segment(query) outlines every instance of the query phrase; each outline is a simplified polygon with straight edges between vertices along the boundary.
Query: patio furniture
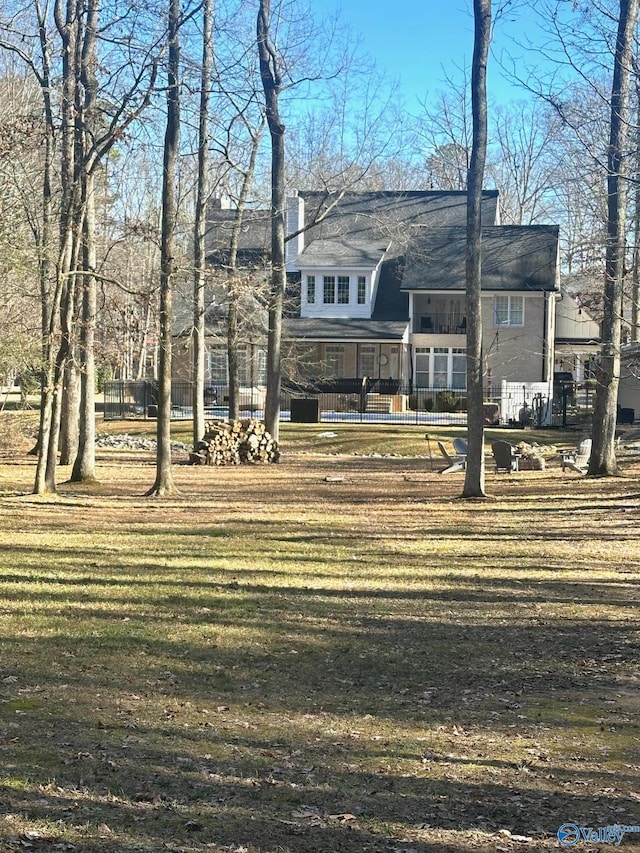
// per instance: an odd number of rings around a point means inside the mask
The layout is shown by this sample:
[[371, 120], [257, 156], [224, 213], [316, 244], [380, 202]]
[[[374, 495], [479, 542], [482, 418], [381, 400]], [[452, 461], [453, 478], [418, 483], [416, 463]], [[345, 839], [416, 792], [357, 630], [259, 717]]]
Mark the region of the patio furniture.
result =
[[508, 441], [500, 440], [492, 443], [492, 451], [495, 464], [495, 472], [498, 473], [502, 470], [509, 473], [519, 470], [519, 455], [514, 447]]
[[575, 450], [567, 453], [563, 453], [561, 459], [562, 470], [563, 474], [567, 468], [583, 475], [587, 473], [592, 446], [592, 440], [589, 438], [585, 438], [580, 441]]
[[[466, 466], [466, 444], [461, 438], [460, 440], [454, 439], [454, 448], [456, 451], [455, 455], [450, 455], [441, 441], [438, 441], [437, 444], [441, 454], [447, 463], [446, 467], [439, 472], [443, 474], [453, 473], [459, 471], [465, 470]], [[464, 446], [464, 453], [459, 452], [456, 446], [457, 441], [461, 442]]]
[[466, 457], [468, 453], [468, 445], [466, 440], [459, 437], [453, 438], [453, 445], [456, 455], [462, 456]]

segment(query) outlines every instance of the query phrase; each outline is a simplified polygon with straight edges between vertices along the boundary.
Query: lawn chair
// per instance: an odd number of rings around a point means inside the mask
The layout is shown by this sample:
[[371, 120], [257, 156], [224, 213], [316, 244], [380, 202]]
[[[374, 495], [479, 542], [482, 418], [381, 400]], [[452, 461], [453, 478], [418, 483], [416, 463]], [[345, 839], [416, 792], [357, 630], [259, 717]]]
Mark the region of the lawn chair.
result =
[[495, 464], [495, 472], [497, 473], [502, 470], [508, 473], [519, 471], [519, 456], [513, 446], [508, 441], [500, 440], [492, 443], [492, 451]]
[[575, 450], [567, 453], [563, 453], [561, 459], [562, 470], [563, 474], [567, 468], [576, 472], [582, 475], [586, 475], [588, 468], [592, 445], [592, 440], [589, 438], [585, 438], [580, 441]]
[[443, 474], [453, 473], [459, 471], [465, 470], [466, 466], [466, 448], [464, 454], [458, 452], [457, 448], [455, 448], [456, 442], [459, 440], [454, 440], [454, 448], [457, 450], [455, 455], [450, 455], [441, 441], [438, 441], [437, 444], [441, 454], [447, 463], [447, 466], [439, 472]]
[[468, 447], [467, 442], [464, 438], [457, 437], [453, 439], [453, 445], [456, 455], [466, 457], [468, 453]]

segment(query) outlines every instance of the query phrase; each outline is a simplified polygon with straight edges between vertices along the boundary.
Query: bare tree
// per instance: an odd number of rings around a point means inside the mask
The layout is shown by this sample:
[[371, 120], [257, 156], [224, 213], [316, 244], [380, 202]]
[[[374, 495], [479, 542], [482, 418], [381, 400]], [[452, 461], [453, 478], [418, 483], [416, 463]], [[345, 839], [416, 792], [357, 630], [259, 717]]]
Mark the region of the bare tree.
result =
[[[81, 415], [79, 419], [78, 446], [71, 477], [74, 482], [95, 480], [95, 331], [97, 300], [95, 272], [96, 268], [95, 219], [95, 175], [89, 168], [82, 173], [84, 214], [82, 228], [83, 243], [82, 274], [81, 335], [81, 374], [80, 405]], [[83, 41], [80, 63], [80, 77], [84, 93], [82, 133], [83, 150], [90, 151], [92, 146], [91, 141], [98, 135], [98, 82], [96, 74], [99, 9], [99, 0], [88, 0], [87, 8], [86, 34]]]
[[469, 171], [467, 193], [466, 294], [466, 308], [468, 320], [467, 337], [467, 398], [468, 452], [464, 486], [462, 498], [484, 498], [484, 448], [483, 375], [481, 288], [482, 193], [487, 146], [487, 106], [486, 83], [488, 55], [491, 36], [491, 0], [474, 0], [474, 44], [471, 87], [473, 124], [473, 144]]
[[208, 186], [210, 103], [210, 84], [213, 62], [213, 0], [204, 0], [203, 6], [201, 79], [200, 86], [200, 102], [198, 124], [198, 152], [196, 197], [194, 223], [194, 279], [193, 302], [194, 309], [193, 334], [193, 440], [195, 444], [203, 437], [205, 428], [204, 405], [205, 349], [205, 265], [206, 209], [208, 197]]
[[164, 143], [162, 198], [160, 293], [159, 387], [158, 392], [156, 478], [147, 495], [160, 497], [176, 492], [173, 478], [171, 456], [171, 380], [172, 358], [172, 315], [173, 281], [175, 274], [176, 182], [176, 171], [180, 132], [180, 47], [179, 42], [180, 20], [180, 0], [169, 0], [168, 20], [167, 113]]
[[638, 0], [620, 0], [618, 26], [615, 47], [611, 103], [610, 135], [607, 162], [608, 209], [607, 218], [606, 267], [604, 291], [601, 356], [597, 371], [597, 388], [592, 435], [593, 443], [588, 472], [589, 476], [615, 475], [619, 472], [615, 454], [615, 433], [619, 376], [626, 233], [627, 177], [630, 87], [635, 31], [638, 15]]
[[285, 126], [281, 117], [279, 100], [283, 85], [282, 68], [282, 58], [271, 36], [271, 0], [260, 0], [257, 22], [257, 42], [261, 76], [265, 99], [266, 115], [271, 141], [271, 218], [272, 222], [271, 253], [271, 290], [268, 308], [267, 387], [265, 406], [265, 426], [276, 440], [279, 436], [279, 424], [281, 381], [281, 362], [282, 314], [286, 286], [285, 251], [285, 151], [284, 142]]

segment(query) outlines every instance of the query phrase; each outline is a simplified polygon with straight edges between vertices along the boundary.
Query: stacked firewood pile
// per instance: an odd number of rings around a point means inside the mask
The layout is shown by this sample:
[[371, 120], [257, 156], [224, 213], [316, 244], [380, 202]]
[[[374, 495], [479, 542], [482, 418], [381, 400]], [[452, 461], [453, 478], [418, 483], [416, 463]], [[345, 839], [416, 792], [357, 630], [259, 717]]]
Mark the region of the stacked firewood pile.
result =
[[263, 423], [253, 419], [244, 419], [230, 422], [225, 420], [206, 421], [204, 436], [195, 446], [189, 457], [190, 464], [209, 465], [222, 465], [263, 462], [279, 462], [280, 453], [277, 441], [267, 432]]

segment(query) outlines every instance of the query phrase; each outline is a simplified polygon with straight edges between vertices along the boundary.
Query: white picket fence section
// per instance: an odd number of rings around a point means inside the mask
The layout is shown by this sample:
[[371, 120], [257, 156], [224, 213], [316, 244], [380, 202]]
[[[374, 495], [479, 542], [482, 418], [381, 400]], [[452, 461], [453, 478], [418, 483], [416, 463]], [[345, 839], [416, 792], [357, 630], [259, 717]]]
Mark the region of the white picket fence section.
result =
[[539, 426], [550, 426], [552, 422], [552, 410], [553, 388], [552, 382], [540, 382], [526, 383], [510, 382], [503, 380], [501, 387], [501, 421], [505, 423], [522, 423]]

